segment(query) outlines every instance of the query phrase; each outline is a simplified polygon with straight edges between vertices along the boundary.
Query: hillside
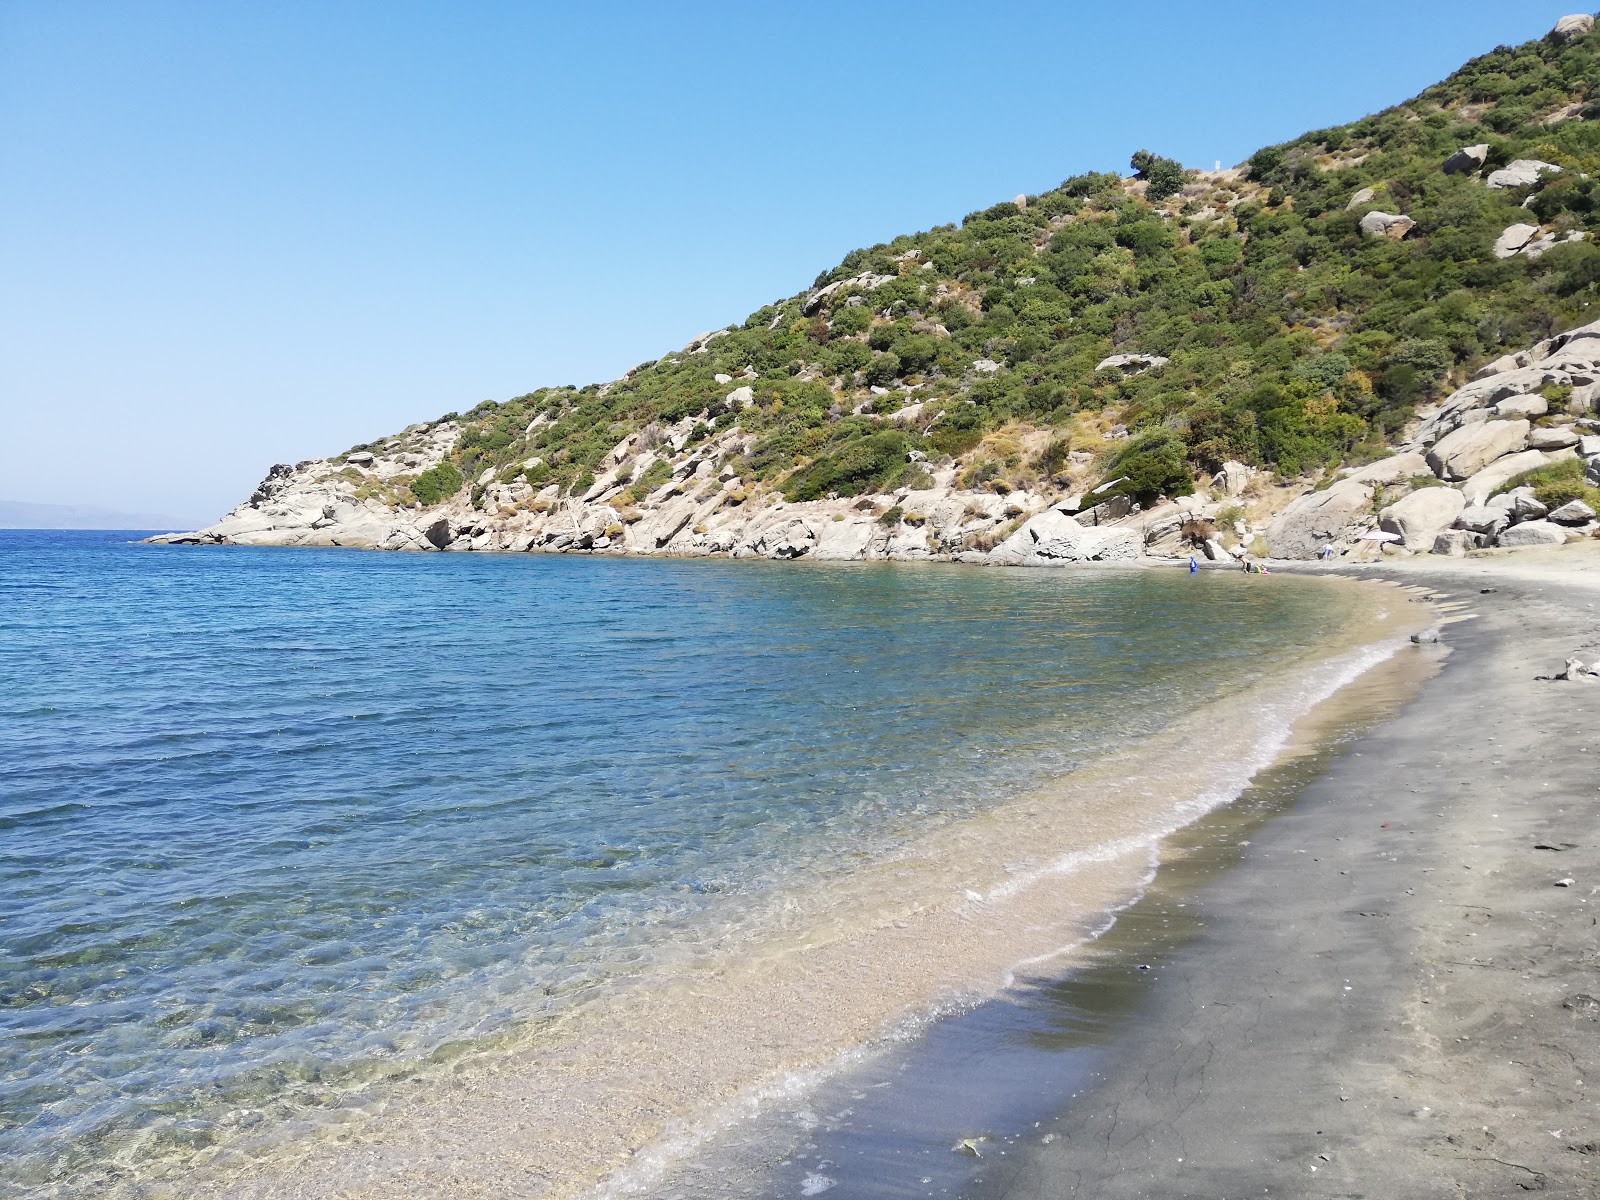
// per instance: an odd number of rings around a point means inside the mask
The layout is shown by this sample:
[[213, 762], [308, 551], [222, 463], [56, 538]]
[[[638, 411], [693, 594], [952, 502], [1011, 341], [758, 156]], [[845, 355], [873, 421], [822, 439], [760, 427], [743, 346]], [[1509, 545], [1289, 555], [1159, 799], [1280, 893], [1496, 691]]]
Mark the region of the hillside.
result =
[[[1140, 150], [1133, 178], [1094, 173], [850, 255], [806, 290], [602, 385], [540, 390], [421, 424], [333, 457], [274, 468], [253, 497], [212, 529], [170, 540], [413, 548], [599, 550], [652, 553], [1034, 560], [1023, 529], [1044, 517], [1063, 561], [1259, 543], [1284, 503], [1425, 434], [1417, 424], [1484, 365], [1592, 319], [1599, 273], [1600, 173], [1600, 39], [1588, 17], [1565, 19], [1547, 38], [1483, 55], [1404, 105], [1258, 152], [1239, 169], [1207, 174]], [[1569, 378], [1528, 421], [1530, 429], [1583, 418], [1588, 399]], [[1308, 553], [1360, 526], [1358, 511], [1320, 540], [1279, 536], [1278, 552]]]

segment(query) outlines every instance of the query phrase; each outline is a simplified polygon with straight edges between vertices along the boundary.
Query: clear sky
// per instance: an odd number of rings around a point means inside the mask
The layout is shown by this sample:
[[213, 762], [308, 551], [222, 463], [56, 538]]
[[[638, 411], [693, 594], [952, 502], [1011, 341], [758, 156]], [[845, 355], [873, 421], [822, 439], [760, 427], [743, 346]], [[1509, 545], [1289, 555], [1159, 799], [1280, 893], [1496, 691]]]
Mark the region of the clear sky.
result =
[[1576, 5], [1530, 0], [1346, 0], [1337, 5], [1272, 2], [976, 3], [592, 3], [0, 0], [0, 498], [154, 511], [206, 522], [245, 497], [272, 463], [330, 454], [422, 419], [551, 384], [601, 381], [802, 288], [851, 249], [936, 224], [1089, 169], [1122, 171], [1140, 146], [1197, 166], [1237, 163], [1259, 147], [1402, 101], [1493, 45], [1540, 36]]

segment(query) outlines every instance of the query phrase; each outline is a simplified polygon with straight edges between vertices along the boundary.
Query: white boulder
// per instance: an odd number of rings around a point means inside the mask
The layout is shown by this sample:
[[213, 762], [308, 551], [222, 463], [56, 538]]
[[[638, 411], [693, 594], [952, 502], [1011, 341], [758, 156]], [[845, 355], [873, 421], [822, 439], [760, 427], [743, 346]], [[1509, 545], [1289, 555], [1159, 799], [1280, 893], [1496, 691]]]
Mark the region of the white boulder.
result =
[[1133, 353], [1119, 353], [1107, 357], [1097, 364], [1096, 371], [1111, 369], [1121, 370], [1125, 374], [1136, 374], [1165, 365], [1169, 361], [1166, 357], [1154, 355]]
[[1460, 148], [1441, 165], [1445, 174], [1467, 174], [1474, 173], [1481, 169], [1488, 156], [1489, 147], [1486, 143]]
[[1435, 486], [1417, 489], [1379, 513], [1379, 527], [1385, 531], [1399, 535], [1407, 547], [1414, 549], [1431, 547], [1438, 534], [1451, 527], [1464, 510], [1465, 501], [1460, 491], [1452, 488]]
[[1517, 223], [1506, 228], [1494, 243], [1493, 251], [1496, 258], [1503, 259], [1513, 257], [1533, 240], [1539, 233], [1539, 226], [1523, 223]]
[[1487, 177], [1486, 184], [1489, 188], [1498, 189], [1529, 187], [1537, 183], [1542, 175], [1549, 173], [1560, 173], [1561, 168], [1554, 164], [1532, 159], [1519, 159], [1511, 162], [1506, 167], [1493, 172]]
[[1407, 216], [1374, 210], [1362, 217], [1359, 224], [1361, 229], [1366, 235], [1374, 237], [1385, 237], [1391, 240], [1401, 240], [1415, 226], [1415, 222]]
[[1498, 402], [1493, 407], [1494, 415], [1502, 417], [1537, 417], [1547, 415], [1549, 408], [1549, 402], [1540, 394], [1512, 396]]
[[1548, 546], [1564, 544], [1567, 538], [1567, 530], [1546, 520], [1532, 520], [1515, 525], [1503, 532], [1497, 540], [1497, 544], [1504, 547]]
[[1595, 19], [1591, 14], [1573, 14], [1561, 18], [1552, 29], [1549, 36], [1559, 44], [1565, 44], [1583, 37], [1593, 31]]
[[1230, 460], [1223, 463], [1221, 468], [1212, 479], [1212, 485], [1229, 497], [1236, 497], [1241, 494], [1255, 473], [1252, 468], [1242, 463]]
[[1355, 482], [1385, 485], [1432, 473], [1422, 454], [1408, 452], [1396, 454], [1386, 458], [1377, 460], [1357, 469], [1346, 476], [1344, 482]]
[[1558, 524], [1569, 525], [1582, 525], [1595, 519], [1596, 514], [1594, 509], [1582, 500], [1575, 499], [1549, 512], [1547, 520]]
[[1515, 476], [1545, 464], [1546, 456], [1540, 451], [1528, 450], [1498, 460], [1470, 478], [1460, 488], [1469, 505], [1484, 504], [1494, 492]]
[[1529, 448], [1544, 451], [1552, 451], [1578, 445], [1580, 438], [1579, 433], [1570, 426], [1553, 426], [1549, 427], [1537, 427], [1531, 430], [1528, 439]]
[[1548, 515], [1548, 507], [1538, 500], [1532, 487], [1524, 486], [1512, 490], [1495, 499], [1507, 499], [1510, 513], [1517, 521], [1538, 520]]
[[1454, 523], [1455, 528], [1475, 533], [1494, 535], [1511, 523], [1511, 517], [1507, 508], [1476, 505], [1464, 508], [1457, 517]]
[[1527, 420], [1514, 419], [1482, 422], [1462, 427], [1440, 439], [1429, 451], [1426, 460], [1436, 475], [1448, 480], [1465, 480], [1498, 459], [1524, 447], [1531, 427]]

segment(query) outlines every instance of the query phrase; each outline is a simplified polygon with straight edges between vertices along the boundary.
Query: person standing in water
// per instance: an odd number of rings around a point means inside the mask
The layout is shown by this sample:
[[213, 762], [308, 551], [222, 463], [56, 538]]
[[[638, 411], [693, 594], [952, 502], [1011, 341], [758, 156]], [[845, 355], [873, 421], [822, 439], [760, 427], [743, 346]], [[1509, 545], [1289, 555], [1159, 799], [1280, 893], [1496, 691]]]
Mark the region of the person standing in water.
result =
[[1191, 554], [1188, 561], [1188, 568], [1190, 573], [1193, 574], [1197, 573], [1198, 569], [1198, 563], [1195, 555]]

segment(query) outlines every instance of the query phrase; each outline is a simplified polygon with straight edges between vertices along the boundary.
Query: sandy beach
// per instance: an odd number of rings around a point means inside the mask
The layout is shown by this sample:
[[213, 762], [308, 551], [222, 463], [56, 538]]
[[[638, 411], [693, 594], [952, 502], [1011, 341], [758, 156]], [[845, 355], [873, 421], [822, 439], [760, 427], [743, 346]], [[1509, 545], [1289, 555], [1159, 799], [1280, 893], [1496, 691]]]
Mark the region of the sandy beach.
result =
[[990, 1197], [1432, 1197], [1600, 1194], [1600, 1118], [1594, 1099], [1600, 1060], [1600, 793], [1593, 773], [1600, 740], [1593, 720], [1600, 683], [1548, 681], [1568, 657], [1600, 658], [1600, 555], [1585, 547], [1460, 560], [1408, 559], [1359, 572], [1434, 587], [1465, 604], [1443, 629], [1443, 668], [1397, 716], [1351, 743], [1287, 812], [1250, 837], [1238, 869], [1221, 874], [1192, 897], [1193, 938], [1150, 965], [1157, 977], [1120, 1026], [1093, 1086], [986, 1172], [977, 1192]]

